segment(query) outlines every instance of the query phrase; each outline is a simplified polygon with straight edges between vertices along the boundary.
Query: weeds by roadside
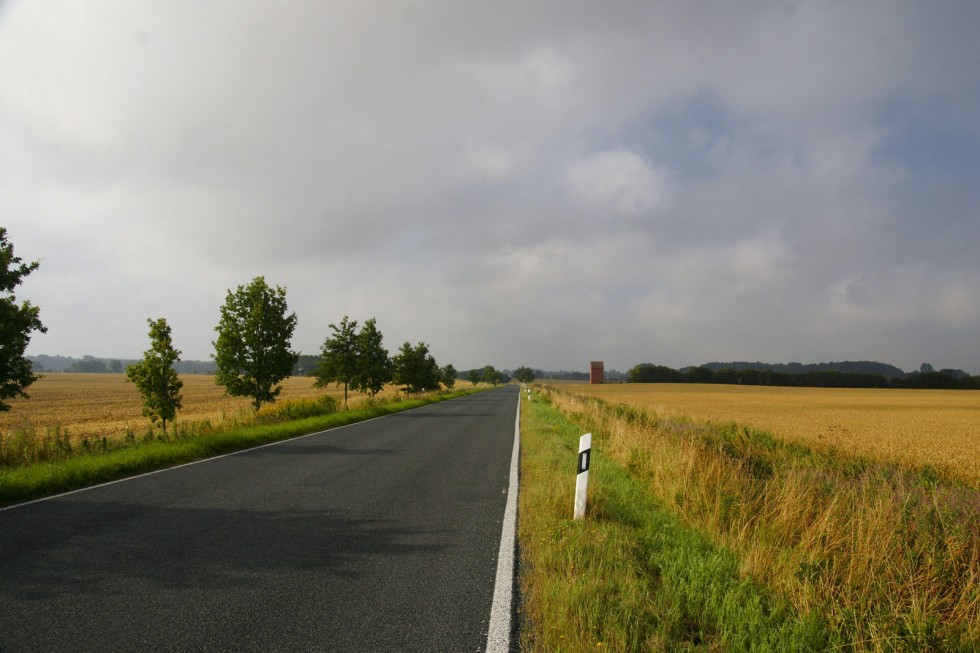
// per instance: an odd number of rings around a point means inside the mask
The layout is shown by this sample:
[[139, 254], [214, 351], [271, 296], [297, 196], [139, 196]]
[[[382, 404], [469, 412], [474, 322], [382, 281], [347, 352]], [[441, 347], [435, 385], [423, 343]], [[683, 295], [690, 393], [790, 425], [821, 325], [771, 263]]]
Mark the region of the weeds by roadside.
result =
[[523, 651], [821, 651], [830, 640], [819, 618], [806, 614], [801, 617], [784, 599], [739, 574], [738, 557], [682, 522], [635, 474], [608, 456], [603, 444], [594, 442], [587, 517], [577, 522], [572, 519], [574, 476], [578, 437], [582, 431], [538, 395], [522, 411], [522, 471], [519, 536], [521, 553], [524, 624], [520, 645]]
[[797, 614], [816, 614], [828, 626], [830, 650], [863, 651], [974, 651], [980, 642], [980, 492], [928, 468], [914, 470], [869, 459], [816, 452], [799, 445], [784, 444], [768, 434], [734, 425], [718, 426], [671, 418], [555, 391], [550, 399], [581, 428], [593, 431], [594, 441], [689, 527], [705, 534], [714, 544], [735, 552], [740, 576], [754, 581], [787, 600]]

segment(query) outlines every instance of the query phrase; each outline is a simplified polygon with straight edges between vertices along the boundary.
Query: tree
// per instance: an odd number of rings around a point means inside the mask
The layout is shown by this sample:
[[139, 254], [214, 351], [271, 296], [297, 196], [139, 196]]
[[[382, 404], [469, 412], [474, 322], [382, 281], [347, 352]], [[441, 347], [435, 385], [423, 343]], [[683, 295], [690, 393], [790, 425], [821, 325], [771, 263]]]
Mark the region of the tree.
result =
[[349, 320], [348, 316], [344, 316], [339, 326], [335, 324], [328, 325], [334, 334], [326, 338], [321, 348], [321, 359], [315, 374], [317, 378], [315, 387], [324, 387], [331, 383], [344, 386], [344, 408], [348, 407], [348, 386], [355, 384], [358, 366], [358, 353], [357, 322]]
[[501, 377], [500, 373], [491, 365], [486, 365], [483, 369], [481, 375], [481, 380], [485, 383], [496, 385], [500, 383]]
[[514, 372], [514, 376], [520, 383], [532, 383], [535, 379], [535, 374], [533, 370], [525, 366], [521, 366]]
[[39, 308], [31, 305], [27, 300], [18, 305], [13, 291], [24, 278], [39, 267], [38, 260], [26, 264], [14, 254], [13, 243], [9, 242], [6, 229], [0, 226], [0, 412], [8, 411], [11, 407], [5, 400], [18, 396], [28, 398], [24, 390], [37, 380], [31, 363], [24, 355], [33, 331], [45, 333], [46, 329], [39, 319]]
[[405, 342], [394, 359], [394, 382], [405, 387], [405, 391], [409, 393], [415, 393], [430, 389], [438, 389], [440, 384], [440, 370], [434, 358], [429, 354], [428, 345], [423, 342], [418, 342], [414, 348], [409, 342]]
[[687, 380], [682, 373], [669, 367], [647, 363], [643, 363], [635, 366], [628, 371], [628, 382], [633, 383], [682, 383]]
[[344, 386], [344, 405], [346, 410], [348, 403], [348, 389], [365, 392], [373, 396], [382, 390], [385, 384], [391, 381], [393, 372], [391, 360], [383, 346], [383, 338], [374, 318], [367, 320], [358, 332], [357, 323], [344, 316], [339, 326], [331, 324], [334, 335], [326, 339], [322, 347], [320, 361], [315, 373], [317, 380], [315, 385], [320, 388], [332, 383]]
[[247, 286], [239, 286], [233, 294], [230, 290], [220, 310], [220, 320], [215, 329], [218, 333], [213, 356], [216, 364], [216, 384], [224, 386], [229, 395], [250, 397], [256, 410], [264, 403], [273, 402], [281, 391], [280, 381], [289, 376], [298, 359], [298, 354], [290, 350], [290, 343], [297, 321], [296, 313], [287, 314], [286, 290], [280, 287], [270, 288], [262, 276], [258, 276]]
[[447, 364], [441, 371], [441, 383], [446, 386], [446, 388], [451, 390], [454, 386], [458, 375], [457, 371], [452, 364]]
[[123, 366], [121, 361], [117, 359], [111, 359], [109, 365], [109, 371], [113, 373], [119, 373], [123, 372]]
[[474, 385], [480, 382], [480, 372], [475, 369], [471, 369], [467, 374], [467, 380]]
[[148, 319], [151, 348], [145, 351], [143, 360], [128, 367], [126, 371], [127, 381], [134, 383], [139, 391], [143, 402], [142, 414], [150, 419], [153, 424], [161, 420], [164, 434], [166, 434], [167, 422], [173, 420], [177, 412], [181, 407], [182, 397], [180, 393], [183, 384], [173, 366], [178, 361], [181, 352], [173, 347], [170, 327], [163, 317], [156, 320]]
[[714, 374], [712, 370], [704, 365], [699, 367], [691, 367], [686, 373], [687, 380], [692, 383], [701, 383], [705, 384], [714, 382]]
[[366, 320], [357, 336], [358, 352], [358, 369], [355, 380], [355, 389], [369, 393], [372, 397], [382, 390], [386, 384], [392, 380], [393, 374], [393, 365], [387, 350], [383, 347], [383, 336], [377, 327], [375, 318]]

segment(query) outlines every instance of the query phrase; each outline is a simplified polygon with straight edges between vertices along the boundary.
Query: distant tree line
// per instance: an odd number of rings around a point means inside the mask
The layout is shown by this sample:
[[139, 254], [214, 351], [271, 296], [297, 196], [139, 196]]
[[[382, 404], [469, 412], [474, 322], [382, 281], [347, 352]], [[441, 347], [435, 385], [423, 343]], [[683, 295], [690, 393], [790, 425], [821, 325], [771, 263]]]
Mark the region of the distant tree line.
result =
[[[90, 355], [84, 355], [81, 359], [69, 356], [52, 356], [43, 354], [35, 356], [27, 356], [35, 373], [36, 372], [122, 373], [131, 365], [138, 363], [142, 359], [122, 359], [97, 357]], [[215, 361], [184, 360], [173, 362], [173, 369], [179, 374], [214, 374], [216, 369]]]
[[476, 368], [466, 371], [460, 372], [460, 377], [465, 379], [474, 384], [483, 383], [494, 385], [509, 383], [511, 379], [510, 375], [501, 370], [498, 370], [491, 365], [487, 365], [481, 368]]
[[716, 369], [706, 366], [692, 367], [681, 371], [666, 366], [644, 363], [635, 366], [628, 371], [627, 380], [631, 383], [705, 383], [743, 385], [798, 387], [857, 388], [969, 389], [980, 389], [980, 376], [971, 376], [960, 370], [946, 369], [936, 372], [926, 365], [919, 371], [889, 378], [880, 373], [844, 372], [832, 369], [814, 370], [798, 374], [779, 372], [770, 369], [738, 368], [732, 367]]

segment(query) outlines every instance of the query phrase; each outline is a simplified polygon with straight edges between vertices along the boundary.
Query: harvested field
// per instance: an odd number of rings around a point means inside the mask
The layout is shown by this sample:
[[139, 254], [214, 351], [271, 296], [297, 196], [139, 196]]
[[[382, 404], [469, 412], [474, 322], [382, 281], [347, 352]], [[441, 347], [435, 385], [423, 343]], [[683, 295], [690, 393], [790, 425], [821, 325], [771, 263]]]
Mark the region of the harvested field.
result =
[[[136, 387], [121, 374], [43, 373], [38, 381], [28, 388], [29, 399], [11, 400], [11, 411], [0, 413], [0, 433], [8, 433], [26, 422], [39, 429], [57, 426], [67, 430], [74, 439], [85, 436], [114, 437], [124, 435], [127, 429], [137, 433], [144, 432], [150, 421], [141, 415], [141, 401]], [[177, 414], [177, 422], [207, 420], [217, 423], [246, 411], [251, 412], [249, 399], [227, 396], [211, 375], [181, 375], [183, 407]], [[333, 386], [323, 389], [314, 388], [312, 377], [291, 377], [283, 381], [280, 400], [331, 395], [343, 401], [343, 389]], [[395, 393], [395, 387], [387, 387], [382, 396]], [[350, 393], [353, 402], [365, 395]]]
[[980, 487], [980, 391], [873, 389], [794, 388], [700, 384], [615, 384], [595, 385], [579, 382], [560, 382], [553, 385], [566, 391], [654, 411], [659, 415], [722, 423], [735, 422], [770, 432], [783, 439], [797, 441], [818, 448], [831, 448], [913, 466], [931, 465], [948, 470], [974, 487]]

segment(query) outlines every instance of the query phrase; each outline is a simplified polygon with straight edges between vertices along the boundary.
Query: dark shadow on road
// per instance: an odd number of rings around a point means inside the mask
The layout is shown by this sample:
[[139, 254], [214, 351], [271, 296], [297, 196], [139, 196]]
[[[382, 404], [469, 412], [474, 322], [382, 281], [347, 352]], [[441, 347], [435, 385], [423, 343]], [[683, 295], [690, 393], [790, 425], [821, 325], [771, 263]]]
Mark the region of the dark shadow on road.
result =
[[[439, 552], [444, 546], [430, 543], [442, 532], [384, 527], [371, 520], [346, 518], [315, 511], [282, 511], [168, 508], [120, 503], [87, 504], [84, 509], [91, 527], [78, 529], [78, 504], [50, 502], [43, 520], [52, 526], [37, 524], [35, 529], [10, 528], [14, 514], [3, 515], [4, 528], [0, 534], [0, 601], [25, 601], [68, 594], [79, 596], [134, 579], [164, 588], [195, 588], [210, 589], [247, 584], [265, 575], [302, 570], [315, 570], [341, 576], [351, 575], [358, 557], [373, 556], [395, 557]], [[120, 532], [105, 538], [103, 526]], [[60, 529], [55, 524], [74, 524]]]

